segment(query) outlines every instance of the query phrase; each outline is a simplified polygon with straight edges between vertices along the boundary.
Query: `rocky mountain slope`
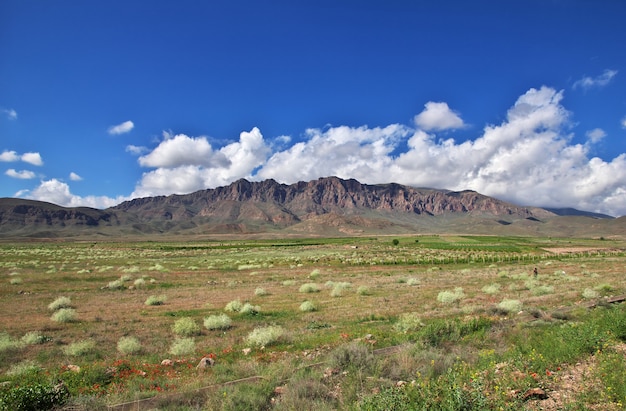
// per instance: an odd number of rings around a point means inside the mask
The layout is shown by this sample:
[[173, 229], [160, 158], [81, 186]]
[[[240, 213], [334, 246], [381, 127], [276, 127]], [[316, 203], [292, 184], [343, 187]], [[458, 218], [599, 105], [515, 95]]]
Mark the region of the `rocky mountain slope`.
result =
[[227, 186], [198, 191], [190, 194], [140, 198], [125, 202], [105, 210], [86, 208], [66, 208], [47, 203], [18, 199], [0, 199], [0, 236], [22, 236], [53, 237], [91, 234], [107, 236], [169, 234], [280, 233], [287, 235], [348, 235], [368, 233], [399, 233], [419, 231], [455, 231], [466, 232], [475, 229], [482, 232], [514, 225], [523, 231], [537, 230], [538, 225], [556, 217], [556, 213], [539, 208], [521, 207], [471, 191], [453, 191], [417, 188], [396, 184], [367, 185], [354, 180], [330, 177], [288, 185], [269, 180], [258, 182], [239, 180]]

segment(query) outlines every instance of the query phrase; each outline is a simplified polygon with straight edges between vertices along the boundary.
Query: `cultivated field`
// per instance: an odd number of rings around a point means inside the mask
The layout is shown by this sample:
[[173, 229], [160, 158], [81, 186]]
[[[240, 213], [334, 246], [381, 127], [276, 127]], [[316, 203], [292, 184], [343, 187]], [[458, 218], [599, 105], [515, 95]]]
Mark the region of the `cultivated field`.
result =
[[[618, 410], [626, 403], [626, 310], [619, 297], [626, 293], [626, 242], [607, 239], [573, 239], [444, 235], [432, 236], [273, 240], [162, 242], [32, 242], [0, 244], [0, 375], [0, 410], [30, 409], [105, 410], [214, 410], [316, 410], [509, 409]], [[204, 356], [215, 363], [205, 369], [196, 367]]]

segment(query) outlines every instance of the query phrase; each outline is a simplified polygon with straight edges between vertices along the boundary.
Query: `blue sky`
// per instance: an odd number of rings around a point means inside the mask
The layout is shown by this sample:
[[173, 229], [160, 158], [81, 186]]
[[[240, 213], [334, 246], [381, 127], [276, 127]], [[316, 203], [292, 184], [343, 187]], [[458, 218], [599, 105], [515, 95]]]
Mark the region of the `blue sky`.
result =
[[287, 184], [332, 175], [368, 183], [395, 183], [456, 190], [470, 189], [522, 205], [569, 207], [626, 216], [626, 2], [618, 0], [387, 1], [159, 1], [5, 0], [0, 3], [0, 197], [32, 198], [68, 206], [108, 207], [130, 198], [188, 192], [225, 185], [238, 179], [260, 180], [270, 178]]

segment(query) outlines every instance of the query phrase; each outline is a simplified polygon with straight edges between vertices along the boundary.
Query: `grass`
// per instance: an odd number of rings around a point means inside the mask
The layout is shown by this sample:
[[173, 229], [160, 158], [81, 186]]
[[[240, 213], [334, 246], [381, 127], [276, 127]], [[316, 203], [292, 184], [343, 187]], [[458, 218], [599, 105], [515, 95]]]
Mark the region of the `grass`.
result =
[[[268, 409], [361, 409], [521, 409], [540, 406], [533, 400], [521, 401], [523, 391], [535, 385], [558, 391], [560, 378], [567, 379], [570, 371], [585, 363], [590, 384], [573, 389], [562, 409], [621, 409], [626, 388], [621, 376], [626, 364], [621, 351], [626, 338], [626, 312], [621, 305], [608, 305], [603, 297], [626, 294], [623, 272], [626, 244], [616, 240], [442, 236], [400, 237], [394, 247], [388, 236], [356, 238], [295, 240], [195, 240], [188, 242], [58, 242], [0, 243], [0, 268], [24, 278], [19, 295], [7, 280], [0, 287], [0, 373], [7, 386], [0, 386], [0, 397], [23, 386], [52, 385], [61, 378], [71, 392], [70, 405], [89, 404], [89, 409], [104, 409], [113, 404], [156, 396], [161, 402], [152, 409]], [[563, 247], [607, 247], [598, 254], [555, 255], [544, 249]], [[209, 371], [199, 374], [195, 367], [201, 357], [214, 353], [217, 363]], [[50, 322], [50, 314], [74, 309], [73, 321]], [[258, 382], [221, 386], [225, 381], [260, 376]], [[124, 283], [124, 291], [112, 292], [105, 286], [110, 279]], [[71, 299], [67, 307], [47, 308], [61, 296]], [[215, 386], [211, 395], [193, 391], [200, 386]], [[67, 369], [67, 364], [80, 365], [80, 372]], [[531, 276], [535, 265], [540, 269], [538, 279]], [[590, 302], [599, 303], [593, 311], [585, 308]], [[273, 390], [284, 385], [282, 394]]]

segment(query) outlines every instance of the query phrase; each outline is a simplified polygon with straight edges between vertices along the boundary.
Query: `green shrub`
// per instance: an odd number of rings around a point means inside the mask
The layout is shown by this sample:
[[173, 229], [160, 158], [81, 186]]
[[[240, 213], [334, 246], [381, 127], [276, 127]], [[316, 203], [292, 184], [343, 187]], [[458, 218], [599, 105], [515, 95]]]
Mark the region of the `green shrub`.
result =
[[228, 312], [240, 312], [243, 307], [243, 306], [242, 302], [238, 299], [236, 300], [231, 301], [225, 306], [224, 310]]
[[52, 321], [60, 323], [66, 323], [73, 322], [77, 321], [77, 314], [75, 309], [69, 308], [62, 308], [53, 313], [51, 317]]
[[126, 275], [122, 275], [119, 280], [122, 282], [127, 282], [131, 281], [133, 277], [131, 275], [125, 274]]
[[13, 377], [26, 375], [31, 374], [36, 374], [42, 370], [41, 366], [38, 365], [34, 362], [30, 360], [26, 360], [19, 363], [12, 365], [6, 373], [7, 376]]
[[240, 311], [241, 314], [254, 315], [258, 314], [260, 312], [260, 308], [259, 306], [255, 306], [249, 303], [245, 303], [242, 307]]
[[535, 296], [539, 296], [551, 294], [555, 291], [553, 286], [542, 285], [540, 286], [532, 287], [530, 290], [533, 295]]
[[294, 280], [284, 280], [282, 283], [283, 286], [292, 286], [296, 284], [296, 281]]
[[184, 356], [194, 354], [196, 347], [195, 342], [193, 338], [176, 338], [172, 344], [170, 348], [169, 353], [176, 356]]
[[313, 283], [307, 283], [303, 285], [299, 288], [299, 292], [304, 293], [315, 293], [320, 291], [320, 287], [317, 284]]
[[9, 351], [19, 349], [23, 347], [23, 343], [20, 341], [11, 337], [8, 333], [2, 332], [0, 335], [0, 353], [5, 351]]
[[42, 344], [51, 340], [51, 337], [43, 335], [40, 333], [36, 331], [26, 333], [21, 339], [21, 342], [25, 344], [30, 345]]
[[83, 356], [90, 353], [95, 349], [96, 345], [93, 340], [88, 339], [86, 340], [82, 340], [71, 344], [63, 348], [63, 351], [65, 355], [77, 357], [79, 356]]
[[61, 296], [56, 299], [51, 303], [47, 306], [50, 311], [56, 311], [63, 308], [70, 308], [72, 307], [71, 300], [69, 297]]
[[588, 288], [586, 288], [582, 293], [582, 297], [586, 299], [593, 299], [598, 298], [600, 294], [599, 293], [598, 291]]
[[135, 354], [140, 352], [142, 348], [141, 344], [137, 338], [132, 336], [125, 336], [127, 337], [122, 337], [118, 340], [117, 345], [117, 350], [121, 353], [127, 355]]
[[9, 281], [11, 285], [17, 285], [22, 284], [23, 280], [19, 277], [15, 277], [11, 278], [10, 281]]
[[497, 305], [497, 309], [503, 312], [504, 313], [515, 313], [521, 311], [523, 306], [522, 302], [518, 300], [510, 299], [504, 299]]
[[307, 300], [308, 301], [304, 301], [300, 306], [300, 311], [305, 312], [310, 312], [317, 311], [317, 309], [316, 305], [312, 302]]
[[276, 343], [285, 335], [285, 331], [282, 327], [278, 326], [268, 326], [262, 327], [255, 328], [252, 332], [247, 335], [246, 342], [249, 344], [260, 347], [265, 347]]
[[224, 314], [220, 314], [218, 315], [212, 315], [204, 319], [204, 327], [210, 330], [225, 330], [231, 328], [232, 324], [232, 320], [228, 315]]
[[373, 365], [373, 354], [368, 346], [361, 342], [357, 341], [354, 341], [347, 344], [343, 344], [332, 351], [330, 355], [330, 362], [334, 368], [335, 367], [342, 369], [350, 368], [363, 370], [368, 368]]
[[356, 291], [358, 295], [365, 296], [371, 295], [372, 294], [370, 288], [367, 286], [359, 286]]
[[201, 331], [200, 327], [192, 318], [188, 317], [184, 317], [177, 320], [174, 324], [172, 330], [176, 335], [184, 337], [189, 337], [199, 335]]
[[409, 313], [404, 313], [399, 316], [398, 320], [395, 324], [394, 327], [397, 331], [405, 333], [407, 332], [416, 330], [420, 328], [424, 325], [420, 319], [418, 313], [414, 312]]
[[144, 304], [148, 306], [157, 306], [162, 305], [166, 302], [167, 298], [166, 296], [162, 295], [150, 295], [146, 300]]
[[453, 292], [449, 291], [443, 291], [438, 294], [437, 299], [440, 302], [444, 304], [451, 304], [457, 302], [465, 296], [462, 288], [457, 286]]
[[115, 280], [108, 283], [107, 288], [111, 290], [120, 290], [124, 288], [125, 288], [124, 282], [119, 279], [117, 280]]
[[15, 411], [45, 411], [59, 408], [65, 404], [69, 398], [69, 393], [67, 389], [60, 385], [55, 386], [48, 384], [28, 384], [0, 391], [0, 410]]
[[255, 295], [258, 296], [265, 296], [269, 294], [264, 288], [260, 287], [259, 287], [255, 289]]
[[145, 285], [146, 283], [145, 279], [143, 278], [139, 278], [135, 280], [133, 284], [134, 284], [135, 287], [141, 287]]
[[315, 269], [309, 274], [309, 278], [314, 279], [320, 276], [320, 271], [319, 269]]
[[407, 285], [412, 286], [418, 285], [421, 283], [419, 279], [412, 277], [411, 277], [407, 279], [406, 282]]
[[493, 284], [487, 285], [482, 288], [482, 291], [487, 294], [489, 295], [493, 295], [499, 293], [501, 286], [500, 284], [494, 283]]

